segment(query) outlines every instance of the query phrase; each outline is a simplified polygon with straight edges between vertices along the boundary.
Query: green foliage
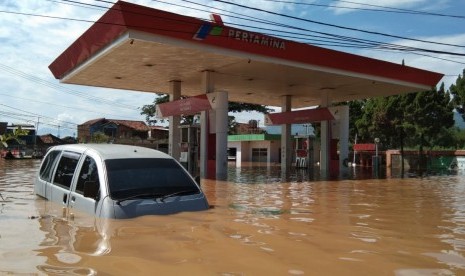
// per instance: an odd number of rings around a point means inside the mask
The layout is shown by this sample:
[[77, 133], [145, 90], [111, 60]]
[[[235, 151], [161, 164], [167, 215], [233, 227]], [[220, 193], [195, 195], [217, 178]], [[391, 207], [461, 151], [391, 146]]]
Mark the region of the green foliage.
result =
[[348, 102], [349, 108], [349, 115], [350, 113], [349, 120], [349, 141], [350, 139], [352, 143], [355, 143], [355, 140], [351, 140], [351, 139], [355, 139], [355, 137], [359, 132], [356, 125], [356, 121], [357, 119], [362, 117], [363, 113], [363, 110], [366, 103], [366, 100], [356, 100], [354, 101]]
[[238, 113], [238, 112], [249, 111], [256, 111], [265, 114], [269, 113], [270, 112], [274, 110], [266, 107], [267, 106], [262, 105], [245, 103], [231, 102], [229, 102], [228, 107], [229, 112]]
[[237, 121], [236, 121], [234, 116], [228, 116], [228, 135], [232, 135], [237, 134], [237, 125], [238, 125]]
[[461, 114], [464, 119], [465, 119], [465, 70], [464, 68], [462, 75], [459, 75], [455, 83], [455, 84], [450, 85], [452, 86], [448, 89], [453, 97], [453, 102], [457, 111]]
[[419, 147], [420, 151], [425, 146], [432, 147], [436, 145], [442, 145], [445, 147], [452, 143], [449, 139], [444, 139], [444, 133], [454, 125], [453, 114], [453, 106], [451, 102], [449, 94], [444, 89], [444, 85], [441, 85], [440, 89], [415, 93], [368, 99], [365, 103], [362, 109], [361, 116], [355, 122], [355, 130], [359, 134], [360, 142], [372, 143], [375, 137], [379, 137], [384, 148], [400, 148], [403, 144], [406, 147]]
[[13, 133], [6, 133], [2, 135], [0, 135], [0, 148], [7, 148], [8, 146], [8, 141], [14, 141], [19, 144], [23, 143], [23, 142], [20, 138], [20, 136], [23, 136], [28, 134], [29, 132], [28, 130], [24, 130], [19, 126], [18, 128], [13, 131]]
[[109, 141], [109, 137], [102, 132], [96, 132], [92, 135], [91, 140], [91, 142], [94, 143], [107, 143]]

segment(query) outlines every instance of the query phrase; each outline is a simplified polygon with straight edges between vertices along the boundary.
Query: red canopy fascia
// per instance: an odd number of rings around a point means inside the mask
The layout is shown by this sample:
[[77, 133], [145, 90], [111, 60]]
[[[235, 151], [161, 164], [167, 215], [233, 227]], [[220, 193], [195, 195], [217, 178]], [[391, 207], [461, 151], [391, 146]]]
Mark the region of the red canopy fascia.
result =
[[[97, 53], [128, 30], [135, 30], [205, 45], [275, 58], [301, 63], [330, 70], [360, 74], [402, 81], [428, 87], [434, 87], [444, 75], [437, 73], [393, 63], [305, 44], [291, 41], [216, 24], [211, 22], [146, 7], [130, 3], [119, 1], [111, 8], [94, 24], [54, 61], [50, 64], [49, 68], [57, 80], [61, 78]], [[211, 28], [218, 27], [203, 38], [197, 38], [192, 34], [197, 34], [204, 25]], [[263, 40], [272, 41], [271, 46], [262, 43]]]

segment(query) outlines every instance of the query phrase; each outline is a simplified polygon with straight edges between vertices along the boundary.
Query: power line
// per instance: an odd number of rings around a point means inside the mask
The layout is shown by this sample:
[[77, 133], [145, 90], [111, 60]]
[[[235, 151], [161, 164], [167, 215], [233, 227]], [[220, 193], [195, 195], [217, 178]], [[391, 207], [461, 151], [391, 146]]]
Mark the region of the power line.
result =
[[[28, 101], [29, 102], [35, 102], [45, 104], [48, 106], [51, 105], [65, 108], [75, 110], [76, 108], [77, 107], [63, 105], [49, 102], [43, 101], [39, 101], [35, 99], [29, 98], [21, 97], [0, 93], [0, 96], [2, 96], [14, 98]], [[79, 107], [80, 111], [85, 111], [101, 115], [109, 115], [113, 117], [118, 117], [121, 115], [119, 114], [105, 113], [99, 112], [94, 110], [86, 109]], [[136, 120], [136, 118], [132, 118], [135, 120]]]
[[56, 90], [77, 96], [85, 99], [90, 100], [94, 103], [96, 102], [109, 105], [116, 106], [132, 110], [136, 110], [139, 108], [132, 106], [116, 102], [103, 98], [90, 95], [83, 92], [71, 89], [65, 87], [48, 81], [32, 75], [19, 70], [4, 64], [0, 63], [0, 69], [5, 71], [9, 73], [23, 78], [28, 80]]
[[[0, 9], [0, 13], [3, 12], [29, 16], [35, 16], [49, 18], [66, 20], [79, 21], [83, 22], [104, 24], [111, 25], [115, 25], [122, 26], [122, 24], [118, 24], [106, 22], [96, 22], [89, 20], [76, 19], [70, 18], [66, 18], [53, 16], [39, 15], [35, 14], [14, 12], [2, 11]], [[393, 50], [414, 51], [420, 51], [438, 54], [445, 54], [459, 56], [465, 56], [465, 54], [452, 52], [434, 50], [396, 45], [397, 49], [393, 47]], [[444, 45], [448, 45], [458, 47], [465, 47], [465, 46], [461, 46], [457, 45], [440, 43], [423, 40], [407, 38], [398, 36], [394, 36], [394, 37], [417, 41], [423, 41], [427, 43], [430, 43]], [[161, 29], [153, 27], [151, 28], [156, 30], [166, 31], [177, 32], [181, 33], [181, 31], [177, 31]], [[319, 45], [333, 46], [337, 46], [341, 47], [341, 45], [335, 45], [321, 44]], [[282, 15], [284, 14], [273, 13], [275, 14], [292, 18], [292, 16]], [[358, 46], [352, 45], [344, 45], [350, 47], [356, 47]], [[218, 0], [214, 0], [220, 2], [231, 3], [229, 2]], [[141, 13], [137, 13], [139, 14], [149, 16], [149, 15]], [[181, 21], [183, 22], [192, 24], [191, 22]], [[296, 19], [304, 20], [306, 19], [297, 18]], [[169, 18], [165, 18], [168, 20], [174, 20]], [[234, 5], [238, 5], [239, 4], [230, 3]], [[355, 39], [358, 40], [363, 41], [363, 39]], [[261, 9], [251, 8], [254, 9], [259, 10]], [[135, 26], [128, 26], [131, 27], [137, 27]], [[179, 21], [178, 19], [173, 21]], [[383, 48], [387, 48], [384, 45]], [[322, 24], [327, 24], [325, 23], [319, 23]]]
[[[43, 118], [39, 116], [33, 116], [25, 114], [17, 113], [6, 112], [0, 111], [0, 115], [10, 118], [15, 119], [19, 121], [35, 124], [36, 123], [35, 118]], [[41, 122], [41, 124], [50, 126], [55, 127], [56, 127], [59, 125], [45, 122]], [[76, 127], [68, 127], [64, 125], [60, 125], [64, 128], [71, 130], [76, 130]], [[28, 119], [26, 118], [31, 117], [35, 119]]]
[[239, 7], [262, 12], [279, 16], [315, 24], [347, 30], [365, 33], [374, 35], [378, 35], [388, 37], [413, 41], [426, 43], [447, 46], [457, 47], [461, 48], [465, 48], [465, 46], [453, 44], [437, 42], [425, 40], [406, 37], [378, 32], [349, 27], [343, 26], [340, 25], [313, 20], [303, 18], [284, 14], [266, 10], [245, 5], [243, 5], [227, 1], [221, 0], [212, 0], [215, 2], [219, 2]]
[[[337, 5], [327, 4], [307, 3], [291, 1], [279, 0], [261, 0], [263, 1], [279, 3], [284, 3], [297, 5], [312, 6], [331, 8], [339, 9], [362, 10], [362, 11], [379, 12], [405, 14], [421, 15], [447, 17], [452, 18], [465, 19], [465, 16], [456, 15], [448, 14], [436, 13], [421, 11], [408, 9], [404, 9], [392, 7], [363, 3], [348, 1], [343, 1], [339, 0], [338, 2], [359, 5], [360, 7], [341, 6]], [[374, 7], [376, 8], [363, 8], [363, 6]]]
[[[24, 112], [26, 116], [27, 115], [29, 114], [29, 116], [32, 115], [35, 117], [40, 117], [50, 119], [54, 121], [57, 119], [50, 117], [27, 111], [13, 107], [8, 105], [2, 104], [0, 103], [1, 106], [5, 106], [6, 107], [14, 110]], [[77, 126], [78, 124], [72, 122], [68, 122], [61, 120], [56, 120], [67, 124], [75, 125]]]
[[[363, 48], [371, 48], [372, 50], [383, 49], [397, 51], [407, 51], [411, 53], [414, 51], [418, 51], [439, 54], [449, 54], [459, 56], [465, 56], [465, 54], [433, 50], [388, 43], [365, 39], [361, 39], [311, 30], [300, 27], [293, 26], [277, 23], [271, 21], [259, 19], [255, 17], [249, 17], [254, 20], [248, 20], [262, 23], [273, 24], [273, 25], [292, 29], [321, 34], [322, 36], [311, 35], [279, 30], [273, 30], [268, 28], [264, 28], [252, 26], [240, 25], [242, 24], [229, 23], [230, 25], [248, 27], [255, 29], [265, 30], [269, 31], [269, 30], [281, 33], [281, 37], [296, 39], [306, 39], [300, 42], [308, 43], [312, 42], [312, 45], [340, 47]], [[218, 10], [225, 11], [225, 10], [187, 0], [182, 0], [185, 2], [209, 8], [213, 8]], [[170, 3], [165, 1], [156, 1], [163, 3], [186, 8], [191, 8], [182, 5]], [[324, 40], [303, 38], [299, 36], [307, 36], [323, 38]], [[457, 63], [462, 63], [455, 61], [431, 56], [423, 55], [430, 57]], [[282, 33], [299, 35], [297, 36], [282, 35]], [[229, 13], [238, 14], [238, 13], [228, 11]], [[234, 18], [236, 16], [226, 15]]]

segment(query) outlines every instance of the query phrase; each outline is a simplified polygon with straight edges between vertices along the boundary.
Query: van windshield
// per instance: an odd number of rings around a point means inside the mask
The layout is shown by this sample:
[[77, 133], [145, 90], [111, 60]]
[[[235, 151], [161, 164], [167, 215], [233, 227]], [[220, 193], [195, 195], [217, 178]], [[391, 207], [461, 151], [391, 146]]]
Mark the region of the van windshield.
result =
[[181, 192], [187, 192], [190, 194], [200, 193], [200, 190], [190, 176], [182, 169], [178, 163], [171, 159], [149, 158], [144, 159], [138, 158], [136, 159], [113, 159], [105, 161], [107, 173], [110, 195], [112, 199], [116, 200], [130, 197], [146, 196], [160, 197]]

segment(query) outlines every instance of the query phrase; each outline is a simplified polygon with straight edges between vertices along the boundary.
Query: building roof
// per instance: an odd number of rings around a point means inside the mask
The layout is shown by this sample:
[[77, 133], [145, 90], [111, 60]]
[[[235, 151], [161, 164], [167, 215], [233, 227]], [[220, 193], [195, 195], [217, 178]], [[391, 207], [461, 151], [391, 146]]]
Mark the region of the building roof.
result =
[[40, 135], [39, 138], [44, 144], [61, 144], [64, 142], [59, 138], [51, 134], [48, 134], [44, 135]]
[[169, 129], [165, 127], [161, 126], [149, 126], [150, 129], [155, 130], [169, 131]]
[[96, 118], [98, 119], [94, 119], [87, 121], [80, 125], [81, 126], [86, 126], [90, 125], [89, 126], [94, 124], [100, 121], [105, 120], [105, 118]]
[[149, 128], [144, 121], [123, 120], [109, 119], [103, 118], [100, 118], [96, 119], [90, 120], [80, 125], [81, 126], [90, 126], [99, 122], [103, 124], [113, 123], [117, 125], [122, 125], [133, 129], [139, 131], [147, 131], [150, 129]]
[[181, 81], [183, 96], [200, 95], [205, 89], [202, 79], [203, 72], [212, 71], [215, 91], [228, 91], [229, 101], [261, 104], [271, 106], [281, 106], [283, 94], [292, 96], [292, 108], [313, 106], [321, 103], [322, 94], [329, 92], [331, 102], [337, 102], [429, 90], [441, 80], [442, 74], [403, 65], [401, 61], [389, 62], [297, 42], [230, 27], [213, 22], [119, 1], [50, 64], [49, 68], [55, 77], [66, 83], [149, 92], [171, 93], [169, 81]]

